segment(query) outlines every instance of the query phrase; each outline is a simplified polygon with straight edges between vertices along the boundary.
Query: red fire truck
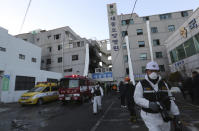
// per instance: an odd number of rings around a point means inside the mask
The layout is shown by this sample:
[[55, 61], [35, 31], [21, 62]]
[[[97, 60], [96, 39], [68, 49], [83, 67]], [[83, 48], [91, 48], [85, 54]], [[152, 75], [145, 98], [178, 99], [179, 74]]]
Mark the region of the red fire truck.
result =
[[72, 101], [78, 101], [82, 103], [87, 99], [90, 99], [92, 96], [91, 92], [91, 88], [95, 85], [95, 81], [86, 77], [77, 75], [72, 75], [70, 76], [64, 76], [64, 78], [60, 79], [59, 97], [59, 100], [63, 102]]

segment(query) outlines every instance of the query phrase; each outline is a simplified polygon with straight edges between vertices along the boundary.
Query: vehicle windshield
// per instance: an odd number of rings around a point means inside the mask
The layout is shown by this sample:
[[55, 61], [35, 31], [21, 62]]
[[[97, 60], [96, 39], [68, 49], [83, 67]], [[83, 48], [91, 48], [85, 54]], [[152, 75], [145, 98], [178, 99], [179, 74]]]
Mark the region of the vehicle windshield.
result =
[[33, 88], [27, 92], [38, 92], [42, 91], [45, 87], [36, 87], [34, 88]]
[[60, 83], [61, 87], [70, 88], [74, 88], [79, 86], [79, 80], [65, 79], [63, 79], [63, 81], [62, 79]]

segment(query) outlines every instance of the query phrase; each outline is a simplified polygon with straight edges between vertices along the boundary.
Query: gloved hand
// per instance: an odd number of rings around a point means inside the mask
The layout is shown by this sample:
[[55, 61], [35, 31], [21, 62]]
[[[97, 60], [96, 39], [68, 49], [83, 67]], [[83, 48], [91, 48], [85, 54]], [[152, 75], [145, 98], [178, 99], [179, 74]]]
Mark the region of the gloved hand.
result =
[[174, 121], [175, 131], [182, 131], [183, 126], [181, 120], [180, 121], [180, 117], [181, 116], [178, 115], [174, 116]]
[[160, 105], [159, 105], [155, 102], [149, 102], [149, 108], [155, 112], [158, 112], [160, 109]]

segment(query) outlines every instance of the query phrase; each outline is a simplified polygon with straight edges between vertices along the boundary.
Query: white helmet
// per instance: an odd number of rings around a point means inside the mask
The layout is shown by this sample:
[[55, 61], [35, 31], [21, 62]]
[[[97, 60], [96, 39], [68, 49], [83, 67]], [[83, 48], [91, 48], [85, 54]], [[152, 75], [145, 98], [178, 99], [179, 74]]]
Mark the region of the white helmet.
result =
[[159, 67], [157, 63], [153, 61], [149, 62], [148, 62], [146, 66], [146, 69], [152, 70], [156, 70], [159, 71]]

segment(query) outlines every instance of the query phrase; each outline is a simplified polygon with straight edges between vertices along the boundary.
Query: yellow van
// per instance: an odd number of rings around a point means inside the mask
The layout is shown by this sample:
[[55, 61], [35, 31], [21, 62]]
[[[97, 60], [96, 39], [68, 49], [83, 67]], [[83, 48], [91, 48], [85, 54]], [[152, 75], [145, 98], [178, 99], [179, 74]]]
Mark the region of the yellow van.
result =
[[30, 90], [22, 95], [20, 99], [19, 98], [19, 103], [22, 105], [32, 104], [36, 104], [41, 105], [46, 102], [53, 101], [58, 99], [58, 87], [56, 83], [42, 82], [38, 82], [35, 86], [35, 87]]

